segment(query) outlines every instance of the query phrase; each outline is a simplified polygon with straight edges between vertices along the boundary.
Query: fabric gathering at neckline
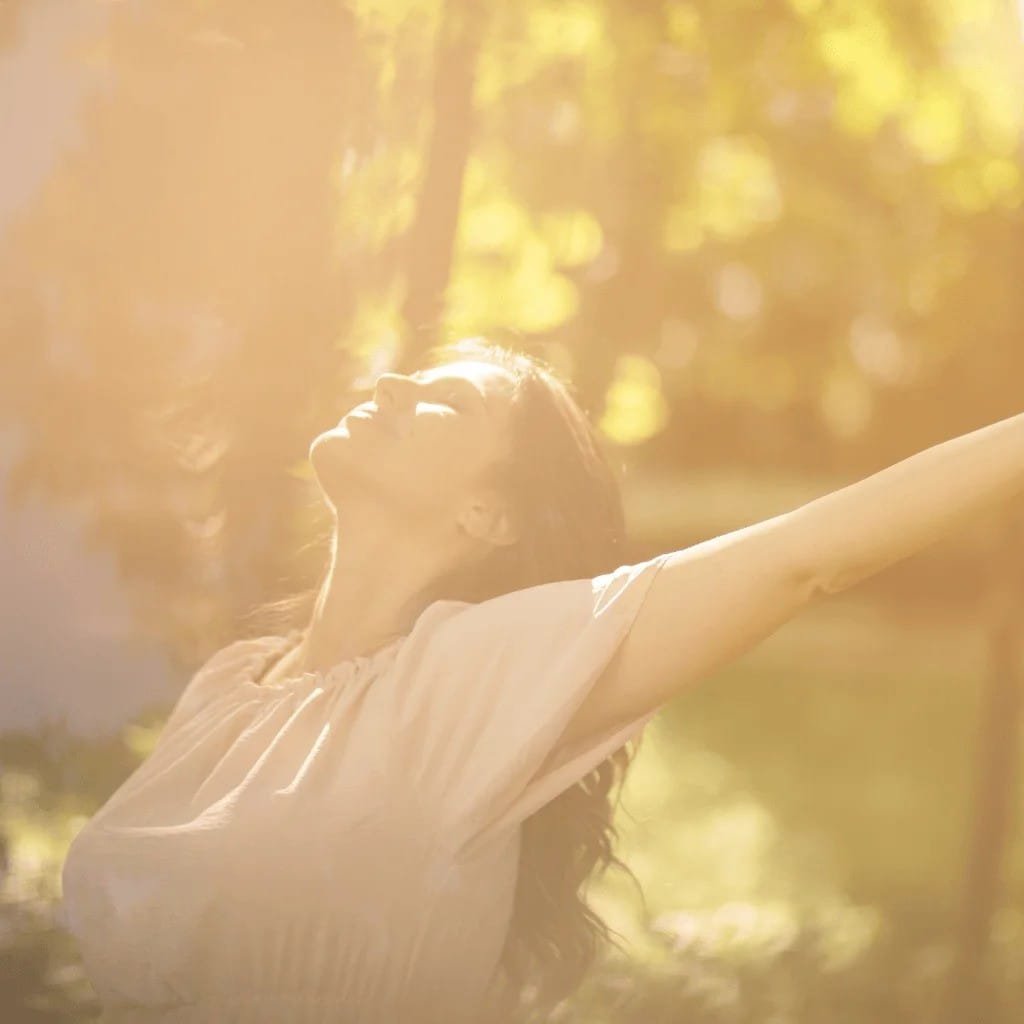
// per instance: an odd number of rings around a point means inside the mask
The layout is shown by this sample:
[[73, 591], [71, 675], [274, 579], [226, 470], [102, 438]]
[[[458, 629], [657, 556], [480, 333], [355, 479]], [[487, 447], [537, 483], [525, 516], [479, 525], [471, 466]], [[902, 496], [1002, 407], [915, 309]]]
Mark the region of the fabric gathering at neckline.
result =
[[285, 656], [302, 635], [303, 629], [296, 627], [285, 633], [254, 638], [257, 642], [264, 641], [265, 647], [254, 655], [256, 659], [244, 673], [244, 683], [264, 691], [287, 691], [307, 681], [319, 681], [326, 685], [361, 675], [363, 671], [395, 658], [432, 609], [439, 605], [453, 605], [465, 608], [481, 603], [451, 598], [437, 598], [421, 609], [407, 633], [395, 638], [368, 654], [358, 655], [339, 661], [326, 670], [314, 669], [291, 675], [274, 684], [265, 684], [260, 681], [267, 671], [269, 658], [276, 654], [278, 659]]
[[408, 639], [408, 635], [397, 637], [368, 654], [355, 656], [341, 660], [326, 669], [310, 669], [288, 675], [275, 683], [267, 683], [262, 680], [278, 661], [289, 653], [299, 641], [303, 631], [295, 628], [282, 635], [275, 635], [259, 639], [267, 641], [265, 647], [256, 653], [256, 657], [245, 673], [245, 682], [264, 691], [289, 691], [311, 681], [325, 686], [346, 681], [363, 673], [396, 654], [399, 647]]

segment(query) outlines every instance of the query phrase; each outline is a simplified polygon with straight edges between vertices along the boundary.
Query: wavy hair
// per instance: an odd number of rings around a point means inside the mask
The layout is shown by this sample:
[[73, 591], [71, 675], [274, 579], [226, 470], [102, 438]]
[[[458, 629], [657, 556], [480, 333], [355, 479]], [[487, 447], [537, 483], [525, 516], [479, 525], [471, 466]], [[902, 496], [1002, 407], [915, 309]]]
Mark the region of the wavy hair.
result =
[[[547, 582], [598, 576], [624, 564], [625, 525], [621, 491], [597, 433], [568, 383], [544, 360], [477, 337], [438, 345], [426, 355], [430, 366], [469, 359], [503, 367], [514, 377], [511, 411], [511, 448], [509, 458], [493, 468], [493, 480], [509, 502], [520, 531], [516, 543], [495, 547], [482, 565], [454, 570], [413, 597], [414, 608], [423, 609], [436, 599], [476, 601]], [[499, 1011], [502, 1020], [522, 1024], [545, 1020], [544, 1014], [576, 990], [595, 961], [601, 943], [617, 935], [588, 904], [583, 890], [589, 878], [615, 864], [630, 876], [644, 898], [635, 875], [612, 851], [618, 832], [613, 823], [625, 774], [636, 752], [635, 743], [624, 746], [522, 823], [520, 857], [512, 915], [500, 961]], [[281, 632], [310, 621], [316, 598], [327, 581], [327, 572], [312, 590], [259, 606], [245, 621], [274, 622]]]

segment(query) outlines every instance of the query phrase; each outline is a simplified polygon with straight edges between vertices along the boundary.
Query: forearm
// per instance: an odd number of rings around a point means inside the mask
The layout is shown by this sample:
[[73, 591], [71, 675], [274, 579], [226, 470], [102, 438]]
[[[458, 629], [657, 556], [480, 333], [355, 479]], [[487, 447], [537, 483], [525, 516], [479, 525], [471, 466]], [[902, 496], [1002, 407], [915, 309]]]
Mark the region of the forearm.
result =
[[796, 550], [815, 593], [836, 593], [909, 556], [1024, 491], [1024, 412], [933, 446], [854, 483], [805, 504], [792, 512]]

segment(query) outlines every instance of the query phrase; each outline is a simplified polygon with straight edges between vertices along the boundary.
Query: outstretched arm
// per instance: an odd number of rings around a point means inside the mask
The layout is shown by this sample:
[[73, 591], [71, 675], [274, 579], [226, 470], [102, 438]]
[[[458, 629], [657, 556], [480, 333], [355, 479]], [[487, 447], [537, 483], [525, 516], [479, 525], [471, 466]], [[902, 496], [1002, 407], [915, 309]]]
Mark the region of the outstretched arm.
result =
[[921, 451], [870, 476], [775, 517], [667, 554], [625, 641], [570, 722], [558, 746], [603, 733], [661, 705], [682, 690], [752, 648], [819, 595], [836, 593], [904, 558], [1024, 490], [1024, 412]]
[[835, 594], [920, 550], [1024, 490], [1024, 412], [926, 449], [872, 475], [800, 507], [794, 514], [800, 536], [800, 555], [815, 591]]

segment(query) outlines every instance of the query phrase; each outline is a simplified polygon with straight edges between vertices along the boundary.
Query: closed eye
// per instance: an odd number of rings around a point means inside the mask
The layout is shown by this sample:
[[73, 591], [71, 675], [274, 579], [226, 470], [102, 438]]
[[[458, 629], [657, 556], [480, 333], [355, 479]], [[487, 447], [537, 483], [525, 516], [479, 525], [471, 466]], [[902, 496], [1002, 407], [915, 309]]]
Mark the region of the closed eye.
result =
[[479, 406], [482, 410], [486, 411], [485, 399], [480, 390], [467, 380], [456, 378], [456, 384], [450, 378], [431, 381], [425, 381], [419, 370], [410, 375], [412, 379], [420, 381], [429, 385], [435, 385], [439, 400], [456, 410], [468, 410], [471, 403]]
[[438, 390], [438, 400], [448, 405], [457, 410], [464, 408], [464, 398], [460, 391], [456, 389], [449, 388], [446, 390]]

